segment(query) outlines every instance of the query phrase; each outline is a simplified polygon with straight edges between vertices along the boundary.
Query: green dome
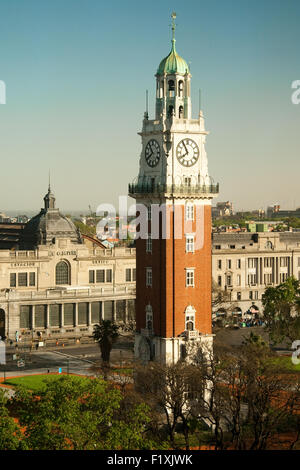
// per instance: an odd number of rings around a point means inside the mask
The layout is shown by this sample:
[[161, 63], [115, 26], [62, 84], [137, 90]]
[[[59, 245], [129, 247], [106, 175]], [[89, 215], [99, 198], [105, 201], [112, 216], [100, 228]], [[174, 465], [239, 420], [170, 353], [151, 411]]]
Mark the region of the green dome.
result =
[[175, 40], [172, 40], [172, 49], [168, 56], [161, 61], [157, 71], [158, 76], [159, 75], [163, 75], [164, 73], [168, 74], [172, 74], [176, 73], [184, 75], [185, 73], [189, 73], [189, 69], [188, 65], [184, 59], [177, 54], [175, 47]]

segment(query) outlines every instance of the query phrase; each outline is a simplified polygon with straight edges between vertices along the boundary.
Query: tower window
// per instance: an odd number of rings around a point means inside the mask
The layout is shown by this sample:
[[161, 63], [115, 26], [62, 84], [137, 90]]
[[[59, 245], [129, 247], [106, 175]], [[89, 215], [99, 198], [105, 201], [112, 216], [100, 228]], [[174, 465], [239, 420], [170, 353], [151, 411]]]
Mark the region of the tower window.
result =
[[152, 287], [152, 269], [153, 268], [149, 267], [147, 268], [146, 269], [146, 286], [148, 287]]
[[185, 313], [185, 329], [190, 331], [195, 329], [195, 310], [193, 306], [190, 305], [186, 308]]
[[178, 86], [178, 95], [179, 97], [183, 97], [183, 81], [179, 81]]
[[192, 252], [193, 254], [194, 250], [194, 235], [187, 235], [186, 238], [186, 252]]
[[171, 117], [174, 113], [174, 108], [171, 104], [169, 107], [168, 114], [168, 116]]
[[153, 315], [152, 306], [148, 304], [146, 307], [146, 328], [151, 331], [152, 331], [153, 327]]
[[194, 219], [194, 205], [190, 203], [187, 203], [185, 209], [185, 220], [189, 221], [193, 221]]
[[186, 287], [194, 287], [194, 269], [186, 269]]
[[179, 117], [181, 120], [184, 116], [183, 113], [184, 109], [183, 111], [183, 106], [180, 106], [179, 109]]
[[175, 95], [175, 84], [173, 80], [169, 80], [168, 82], [169, 92], [169, 97], [174, 97]]
[[151, 234], [148, 234], [148, 236], [146, 240], [146, 252], [151, 253], [152, 253], [152, 241]]

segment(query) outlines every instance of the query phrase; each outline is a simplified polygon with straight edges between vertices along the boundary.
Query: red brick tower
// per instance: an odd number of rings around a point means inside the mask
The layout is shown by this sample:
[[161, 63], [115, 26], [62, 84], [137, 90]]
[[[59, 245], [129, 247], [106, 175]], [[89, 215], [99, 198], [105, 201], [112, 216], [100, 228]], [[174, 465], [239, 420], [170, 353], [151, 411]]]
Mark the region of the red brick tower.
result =
[[135, 357], [144, 360], [153, 359], [168, 363], [175, 363], [181, 358], [189, 356], [194, 348], [204, 344], [209, 347], [212, 343], [211, 324], [211, 201], [218, 193], [218, 185], [213, 184], [208, 172], [205, 142], [207, 133], [205, 129], [203, 115], [200, 110], [198, 119], [192, 119], [191, 114], [190, 81], [191, 77], [188, 65], [177, 53], [175, 47], [175, 14], [173, 14], [173, 32], [171, 53], [159, 64], [156, 76], [156, 118], [150, 121], [146, 111], [141, 134], [142, 144], [139, 175], [136, 182], [129, 185], [129, 194], [136, 199], [137, 206], [137, 239], [136, 243], [137, 279]]

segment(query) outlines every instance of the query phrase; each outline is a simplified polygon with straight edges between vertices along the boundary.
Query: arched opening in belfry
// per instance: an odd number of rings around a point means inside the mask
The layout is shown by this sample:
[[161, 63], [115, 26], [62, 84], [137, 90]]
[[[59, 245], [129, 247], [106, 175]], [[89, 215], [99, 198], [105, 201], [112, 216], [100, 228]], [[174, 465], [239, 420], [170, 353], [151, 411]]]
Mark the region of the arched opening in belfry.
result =
[[181, 120], [184, 116], [184, 110], [183, 106], [180, 106], [179, 109], [179, 117]]
[[171, 104], [168, 109], [168, 117], [171, 117], [174, 113], [174, 108]]
[[181, 79], [178, 83], [178, 95], [179, 97], [183, 97], [183, 82]]
[[169, 80], [168, 83], [169, 97], [174, 97], [175, 95], [175, 84], [174, 80]]

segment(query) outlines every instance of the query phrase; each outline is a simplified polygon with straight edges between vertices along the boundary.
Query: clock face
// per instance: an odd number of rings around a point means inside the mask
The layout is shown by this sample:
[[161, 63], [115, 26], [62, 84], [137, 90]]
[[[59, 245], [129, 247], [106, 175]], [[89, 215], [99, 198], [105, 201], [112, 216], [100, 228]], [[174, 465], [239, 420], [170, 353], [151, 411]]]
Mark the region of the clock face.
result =
[[177, 158], [180, 164], [186, 167], [190, 167], [194, 165], [197, 161], [199, 157], [199, 149], [196, 143], [192, 140], [188, 138], [181, 140], [177, 146], [176, 153]]
[[145, 150], [145, 158], [148, 165], [148, 166], [153, 167], [157, 166], [159, 162], [160, 158], [160, 147], [157, 141], [153, 139], [151, 139], [147, 144]]

